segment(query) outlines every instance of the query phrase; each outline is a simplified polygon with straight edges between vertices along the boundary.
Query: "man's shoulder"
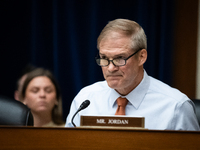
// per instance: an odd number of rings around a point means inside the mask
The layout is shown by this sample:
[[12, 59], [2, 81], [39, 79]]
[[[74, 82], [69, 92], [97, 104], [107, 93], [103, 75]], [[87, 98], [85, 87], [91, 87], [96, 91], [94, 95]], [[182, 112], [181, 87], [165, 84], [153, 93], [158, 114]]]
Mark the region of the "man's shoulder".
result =
[[109, 89], [109, 88], [106, 81], [98, 81], [100, 82], [96, 82], [81, 89], [80, 92], [91, 92], [100, 91], [104, 90]]
[[81, 99], [81, 100], [84, 99], [91, 99], [95, 97], [98, 98], [102, 96], [103, 95], [105, 95], [105, 93], [109, 92], [111, 88], [108, 86], [106, 81], [100, 81], [95, 83], [94, 83], [83, 88], [82, 88], [76, 96], [75, 98], [76, 100]]
[[152, 77], [150, 77], [150, 84], [151, 82], [149, 90], [153, 92], [155, 92], [161, 95], [166, 96], [169, 98], [171, 98], [175, 100], [179, 100], [183, 99], [181, 100], [186, 99], [184, 100], [188, 99], [186, 100], [190, 99], [183, 93], [177, 89], [172, 87], [165, 83], [159, 80]]

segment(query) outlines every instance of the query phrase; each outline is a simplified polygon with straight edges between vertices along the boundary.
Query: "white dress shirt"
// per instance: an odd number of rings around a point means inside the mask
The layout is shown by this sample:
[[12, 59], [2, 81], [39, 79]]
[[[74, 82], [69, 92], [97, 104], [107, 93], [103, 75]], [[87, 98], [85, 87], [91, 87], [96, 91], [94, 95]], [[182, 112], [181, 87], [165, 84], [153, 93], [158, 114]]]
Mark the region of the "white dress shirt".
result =
[[[199, 127], [196, 115], [195, 116], [194, 106], [193, 102], [184, 94], [179, 91], [156, 79], [147, 75], [145, 70], [143, 79], [139, 85], [135, 89], [125, 96], [129, 101], [126, 107], [126, 116], [140, 116], [145, 117], [145, 128], [149, 129], [162, 130], [200, 130]], [[80, 126], [80, 116], [85, 114], [90, 115], [114, 115], [116, 111], [117, 107], [116, 99], [121, 95], [115, 91], [108, 86], [106, 81], [100, 81], [102, 82], [97, 82], [82, 89], [77, 95], [72, 102], [69, 114], [66, 121], [66, 127], [73, 127], [71, 120], [72, 117], [78, 109], [82, 102], [86, 100], [90, 100], [90, 105], [85, 109], [81, 111], [75, 116], [74, 120], [75, 126]]]

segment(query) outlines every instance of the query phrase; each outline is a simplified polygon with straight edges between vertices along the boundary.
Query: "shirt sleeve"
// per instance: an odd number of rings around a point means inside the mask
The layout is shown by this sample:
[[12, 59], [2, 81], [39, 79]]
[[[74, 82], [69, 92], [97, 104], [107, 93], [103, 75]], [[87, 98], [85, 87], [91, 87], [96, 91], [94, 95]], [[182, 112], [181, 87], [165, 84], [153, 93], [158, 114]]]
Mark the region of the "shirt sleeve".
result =
[[179, 130], [189, 130], [198, 131], [200, 130], [197, 118], [196, 116], [194, 103], [190, 100], [188, 100], [177, 104], [174, 115], [174, 118], [172, 122], [172, 129]]

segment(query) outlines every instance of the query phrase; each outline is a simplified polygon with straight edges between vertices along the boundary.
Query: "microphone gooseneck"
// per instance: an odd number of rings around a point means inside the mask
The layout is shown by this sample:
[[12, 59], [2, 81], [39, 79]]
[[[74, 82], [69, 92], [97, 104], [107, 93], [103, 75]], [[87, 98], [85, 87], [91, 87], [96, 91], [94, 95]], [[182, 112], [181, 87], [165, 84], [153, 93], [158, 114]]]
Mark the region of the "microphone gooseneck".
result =
[[89, 106], [90, 102], [89, 100], [85, 100], [80, 106], [79, 108], [73, 116], [71, 120], [71, 121], [74, 126], [75, 128], [76, 126], [73, 121], [74, 118], [78, 112], [84, 109]]

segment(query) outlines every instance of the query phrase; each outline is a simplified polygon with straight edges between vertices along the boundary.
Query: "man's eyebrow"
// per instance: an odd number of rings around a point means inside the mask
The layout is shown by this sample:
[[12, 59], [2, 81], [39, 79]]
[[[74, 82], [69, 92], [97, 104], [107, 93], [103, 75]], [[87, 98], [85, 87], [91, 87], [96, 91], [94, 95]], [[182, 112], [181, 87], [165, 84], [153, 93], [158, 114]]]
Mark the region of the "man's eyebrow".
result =
[[[125, 56], [128, 54], [126, 53], [119, 53], [121, 54], [114, 55], [114, 57]], [[99, 55], [103, 56], [107, 56], [105, 54], [99, 53]]]

